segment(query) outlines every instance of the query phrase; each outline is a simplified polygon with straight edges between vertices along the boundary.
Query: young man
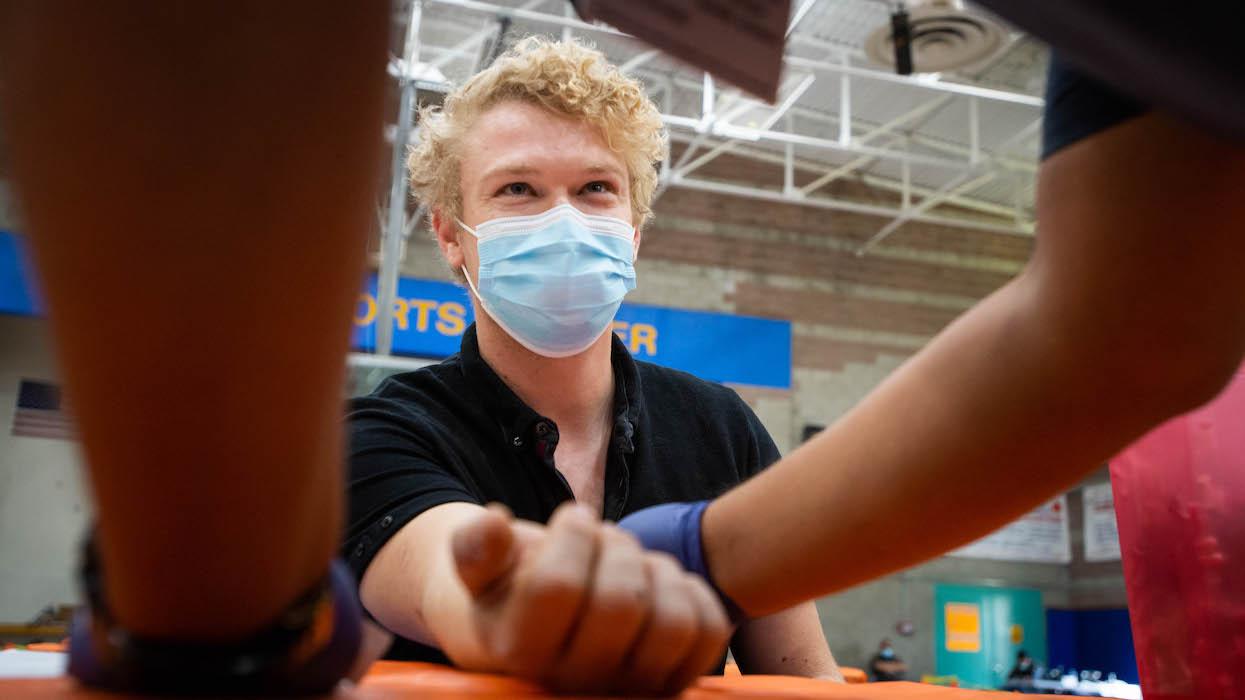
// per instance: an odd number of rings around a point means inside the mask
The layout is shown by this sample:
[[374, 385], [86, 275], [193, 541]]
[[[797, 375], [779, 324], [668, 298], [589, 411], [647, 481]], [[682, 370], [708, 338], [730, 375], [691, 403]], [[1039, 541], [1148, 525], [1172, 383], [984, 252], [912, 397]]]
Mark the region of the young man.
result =
[[[655, 186], [663, 136], [659, 114], [640, 87], [584, 45], [527, 39], [449, 96], [443, 109], [425, 112], [410, 163], [414, 191], [432, 212], [431, 219], [444, 258], [471, 290], [478, 323], [465, 333], [460, 354], [436, 366], [391, 378], [371, 396], [354, 401], [350, 413], [350, 515], [344, 554], [361, 581], [362, 602], [376, 620], [400, 636], [393, 657], [450, 660], [463, 668], [506, 671], [536, 678], [562, 690], [653, 691], [679, 687], [721, 656], [721, 612], [707, 588], [681, 573], [672, 561], [644, 553], [628, 534], [598, 524], [656, 504], [715, 496], [761, 471], [779, 457], [773, 442], [750, 409], [732, 391], [685, 374], [633, 360], [609, 330], [622, 298], [635, 284], [634, 263]], [[742, 623], [731, 645], [744, 672], [839, 677], [813, 606], [807, 603]], [[556, 555], [524, 540], [538, 529], [512, 522], [508, 513], [483, 508], [501, 502], [520, 519], [544, 524], [567, 551]], [[558, 591], [535, 596], [529, 576], [545, 581], [550, 563], [563, 564]]]

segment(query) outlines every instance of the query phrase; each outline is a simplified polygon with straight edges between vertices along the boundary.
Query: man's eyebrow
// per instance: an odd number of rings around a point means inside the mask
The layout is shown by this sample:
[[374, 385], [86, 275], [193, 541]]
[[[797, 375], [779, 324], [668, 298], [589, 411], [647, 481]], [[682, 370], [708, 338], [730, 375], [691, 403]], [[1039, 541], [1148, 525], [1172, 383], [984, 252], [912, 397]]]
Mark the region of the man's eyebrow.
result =
[[504, 165], [491, 168], [482, 175], [482, 179], [488, 179], [502, 175], [513, 176], [521, 176], [534, 174], [539, 172], [538, 168], [525, 164], [514, 164], [512, 165]]
[[[486, 170], [481, 176], [481, 180], [488, 180], [502, 176], [508, 176], [521, 177], [541, 173], [540, 169], [531, 165], [520, 163], [508, 165], [502, 164]], [[589, 175], [610, 175], [622, 177], [625, 171], [617, 166], [607, 164], [591, 163], [582, 169], [583, 173]]]
[[591, 164], [584, 168], [584, 173], [597, 174], [608, 174], [621, 175], [623, 171], [616, 166], [600, 164]]

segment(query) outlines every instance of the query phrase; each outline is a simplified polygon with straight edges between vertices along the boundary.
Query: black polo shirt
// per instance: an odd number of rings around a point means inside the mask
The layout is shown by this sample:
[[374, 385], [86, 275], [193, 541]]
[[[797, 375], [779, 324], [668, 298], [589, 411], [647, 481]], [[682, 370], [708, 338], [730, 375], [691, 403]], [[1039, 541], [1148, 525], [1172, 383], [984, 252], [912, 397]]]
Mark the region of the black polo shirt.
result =
[[[359, 580], [385, 541], [423, 511], [446, 502], [504, 503], [520, 518], [545, 523], [558, 505], [574, 497], [566, 481], [556, 468], [557, 426], [522, 402], [481, 358], [474, 325], [464, 335], [460, 353], [436, 365], [389, 377], [369, 396], [353, 399], [349, 405], [349, 516], [342, 554]], [[657, 504], [713, 498], [778, 460], [780, 453], [757, 417], [733, 390], [682, 372], [634, 360], [616, 337], [611, 357], [615, 376], [614, 425], [605, 474], [604, 518], [615, 521], [634, 511]], [[387, 657], [447, 662], [439, 650], [399, 638]]]

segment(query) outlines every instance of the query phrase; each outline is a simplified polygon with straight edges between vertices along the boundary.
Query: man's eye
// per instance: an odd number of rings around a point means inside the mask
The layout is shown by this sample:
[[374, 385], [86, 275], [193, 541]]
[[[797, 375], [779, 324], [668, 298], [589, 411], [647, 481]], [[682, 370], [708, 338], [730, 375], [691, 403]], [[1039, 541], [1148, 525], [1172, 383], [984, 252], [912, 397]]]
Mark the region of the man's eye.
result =
[[503, 194], [515, 196], [523, 196], [531, 193], [531, 188], [527, 183], [518, 182], [505, 185], [500, 192]]
[[596, 181], [589, 183], [584, 187], [584, 191], [588, 193], [607, 193], [612, 191], [612, 187], [607, 182], [601, 181]]

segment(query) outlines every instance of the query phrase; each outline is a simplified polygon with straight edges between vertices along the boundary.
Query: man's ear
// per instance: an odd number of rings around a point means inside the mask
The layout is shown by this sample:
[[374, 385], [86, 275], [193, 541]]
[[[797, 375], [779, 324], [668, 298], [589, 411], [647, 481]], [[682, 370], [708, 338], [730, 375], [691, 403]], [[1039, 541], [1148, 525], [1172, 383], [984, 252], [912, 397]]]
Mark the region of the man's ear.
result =
[[434, 207], [431, 216], [431, 225], [437, 239], [438, 245], [444, 258], [451, 269], [456, 271], [465, 265], [465, 258], [460, 241], [461, 229], [453, 217], [447, 217], [441, 207]]
[[642, 239], [642, 230], [638, 226], [634, 228], [633, 251], [633, 259], [637, 259]]

